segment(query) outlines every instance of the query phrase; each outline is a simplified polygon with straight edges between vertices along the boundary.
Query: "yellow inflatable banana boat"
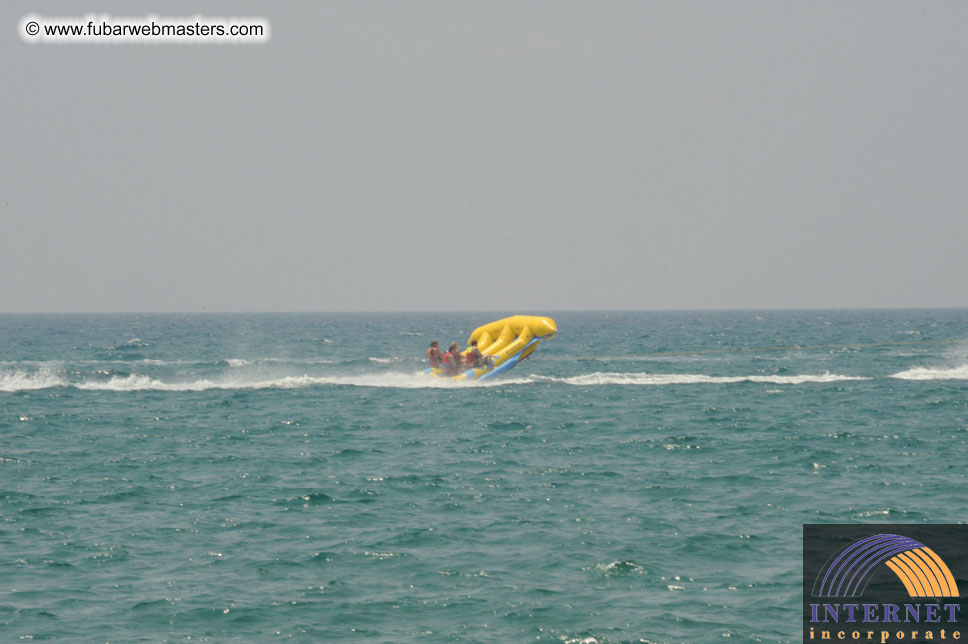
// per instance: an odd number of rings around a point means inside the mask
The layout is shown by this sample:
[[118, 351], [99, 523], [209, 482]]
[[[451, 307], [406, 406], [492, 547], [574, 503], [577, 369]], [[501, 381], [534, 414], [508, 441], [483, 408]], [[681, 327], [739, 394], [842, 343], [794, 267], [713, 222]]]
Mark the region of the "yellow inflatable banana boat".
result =
[[427, 368], [424, 373], [440, 377], [449, 377], [455, 380], [481, 380], [494, 377], [511, 369], [519, 362], [531, 355], [541, 341], [549, 339], [556, 334], [557, 328], [555, 321], [548, 317], [518, 315], [499, 320], [482, 326], [474, 330], [468, 340], [468, 351], [472, 342], [476, 340], [478, 348], [482, 354], [493, 358], [492, 366], [462, 370], [455, 375], [450, 374], [443, 368]]

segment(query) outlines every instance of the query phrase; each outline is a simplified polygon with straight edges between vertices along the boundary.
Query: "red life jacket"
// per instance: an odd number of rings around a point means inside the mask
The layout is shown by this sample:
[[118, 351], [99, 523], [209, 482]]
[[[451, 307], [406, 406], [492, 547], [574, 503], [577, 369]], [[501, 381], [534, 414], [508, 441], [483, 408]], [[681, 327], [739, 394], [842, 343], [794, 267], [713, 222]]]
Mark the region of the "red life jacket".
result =
[[456, 373], [460, 371], [462, 362], [460, 353], [447, 352], [443, 358], [443, 368], [449, 373]]
[[432, 347], [427, 349], [427, 356], [429, 361], [432, 368], [438, 368], [441, 364], [441, 355], [439, 349]]

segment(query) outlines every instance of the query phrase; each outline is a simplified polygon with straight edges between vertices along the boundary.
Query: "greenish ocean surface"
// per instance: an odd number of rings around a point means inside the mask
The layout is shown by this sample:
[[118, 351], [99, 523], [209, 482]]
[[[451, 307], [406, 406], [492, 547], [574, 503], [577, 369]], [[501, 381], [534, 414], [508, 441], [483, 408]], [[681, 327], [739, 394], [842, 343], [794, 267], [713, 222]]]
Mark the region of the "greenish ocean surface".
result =
[[803, 523], [957, 523], [968, 519], [968, 310], [538, 313], [555, 317], [560, 333], [502, 379], [457, 385], [420, 375], [428, 342], [464, 341], [474, 327], [512, 313], [385, 314], [0, 315], [0, 642], [553, 642], [566, 644], [799, 641], [801, 629], [801, 527]]

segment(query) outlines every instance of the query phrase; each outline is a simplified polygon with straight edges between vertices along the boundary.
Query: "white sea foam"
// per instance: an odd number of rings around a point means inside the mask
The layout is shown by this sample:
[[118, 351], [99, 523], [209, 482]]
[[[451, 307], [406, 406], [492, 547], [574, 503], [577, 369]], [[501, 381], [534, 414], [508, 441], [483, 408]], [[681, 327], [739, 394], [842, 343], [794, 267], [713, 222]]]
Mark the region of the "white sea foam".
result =
[[621, 574], [646, 574], [644, 567], [633, 561], [613, 561], [608, 563], [599, 563], [595, 565], [595, 569], [603, 573], [608, 576], [613, 576]]
[[658, 386], [680, 384], [726, 384], [748, 382], [795, 385], [809, 383], [826, 383], [869, 379], [861, 377], [834, 374], [781, 376], [714, 376], [699, 374], [599, 373], [593, 373], [570, 377], [553, 377], [536, 375], [519, 378], [506, 378], [484, 381], [457, 382], [447, 379], [430, 377], [418, 373], [397, 373], [313, 376], [307, 375], [260, 379], [229, 378], [214, 380], [204, 379], [182, 382], [165, 382], [142, 375], [115, 377], [105, 381], [91, 381], [74, 385], [80, 389], [122, 391], [152, 390], [167, 391], [201, 391], [213, 389], [290, 389], [317, 386], [348, 386], [409, 389], [520, 385], [540, 383], [561, 384], [578, 386], [620, 385]]
[[106, 381], [95, 380], [76, 383], [72, 383], [74, 387], [84, 390], [129, 391], [147, 390], [152, 389], [156, 390], [177, 391], [179, 386], [170, 384], [142, 375], [133, 374], [124, 377], [115, 376]]
[[222, 362], [231, 367], [235, 368], [247, 366], [260, 365], [307, 366], [340, 364], [340, 360], [329, 358], [294, 358], [272, 357], [265, 357], [263, 358], [241, 359], [234, 358], [226, 359]]
[[389, 364], [395, 361], [393, 358], [369, 357], [368, 360], [375, 363], [382, 364]]
[[105, 381], [88, 381], [74, 384], [77, 389], [111, 391], [139, 391], [150, 390], [176, 392], [196, 392], [216, 389], [227, 390], [258, 389], [293, 389], [317, 386], [348, 386], [390, 388], [442, 388], [468, 386], [474, 384], [456, 382], [446, 379], [429, 377], [417, 371], [417, 373], [405, 373], [315, 376], [306, 375], [281, 377], [265, 379], [221, 378], [216, 380], [202, 379], [181, 382], [175, 381], [163, 381], [143, 375], [131, 375], [124, 377], [114, 377]]
[[522, 383], [554, 383], [581, 386], [612, 385], [646, 385], [655, 386], [685, 384], [726, 384], [746, 382], [781, 384], [827, 383], [870, 379], [865, 377], [834, 374], [827, 372], [817, 375], [793, 375], [789, 376], [771, 375], [718, 376], [700, 374], [669, 374], [596, 372], [572, 377], [533, 376], [526, 378], [501, 380], [503, 384]]
[[63, 386], [65, 382], [61, 374], [52, 369], [44, 368], [38, 371], [30, 372], [19, 370], [0, 372], [0, 391], [11, 392], [34, 390]]
[[[747, 382], [792, 385], [864, 380], [869, 378], [832, 374], [779, 376], [773, 375], [721, 376], [699, 374], [681, 374], [597, 372], [568, 377], [533, 375], [516, 378], [508, 377], [493, 380], [457, 382], [449, 379], [429, 377], [420, 372], [398, 372], [365, 374], [291, 375], [268, 376], [264, 375], [243, 376], [244, 371], [239, 374], [189, 380], [180, 380], [176, 377], [161, 379], [142, 374], [67, 382], [60, 371], [45, 369], [35, 372], [18, 371], [0, 372], [0, 391], [17, 391], [65, 386], [94, 391], [141, 391], [196, 392], [210, 390], [294, 389], [321, 386], [345, 386], [410, 389], [433, 388], [455, 388], [542, 384], [557, 384], [577, 386], [621, 385], [648, 386], [703, 384], [726, 384]], [[393, 362], [392, 359], [370, 359], [376, 362]]]
[[57, 368], [61, 367], [65, 364], [64, 361], [31, 360], [30, 360], [4, 360], [0, 362], [0, 367], [24, 367]]
[[135, 336], [133, 336], [115, 344], [113, 349], [119, 348], [146, 347], [151, 346], [150, 343], [146, 342]]
[[918, 367], [893, 374], [890, 377], [898, 379], [909, 380], [935, 380], [968, 379], [968, 364], [964, 364], [959, 366], [948, 368], [936, 368]]

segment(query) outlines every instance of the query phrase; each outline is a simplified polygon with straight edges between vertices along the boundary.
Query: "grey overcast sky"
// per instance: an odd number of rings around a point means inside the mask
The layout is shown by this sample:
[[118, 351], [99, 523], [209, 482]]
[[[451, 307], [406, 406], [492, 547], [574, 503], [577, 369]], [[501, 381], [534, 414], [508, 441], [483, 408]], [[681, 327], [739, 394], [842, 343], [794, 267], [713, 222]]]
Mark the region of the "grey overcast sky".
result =
[[[3, 3], [0, 204], [0, 311], [241, 311], [662, 309], [967, 306], [968, 220], [968, 3], [859, 1], [419, 2], [49, 2]], [[60, 17], [104, 13], [116, 16], [264, 16], [272, 25], [267, 45], [31, 45], [21, 41], [17, 23], [26, 13]]]

